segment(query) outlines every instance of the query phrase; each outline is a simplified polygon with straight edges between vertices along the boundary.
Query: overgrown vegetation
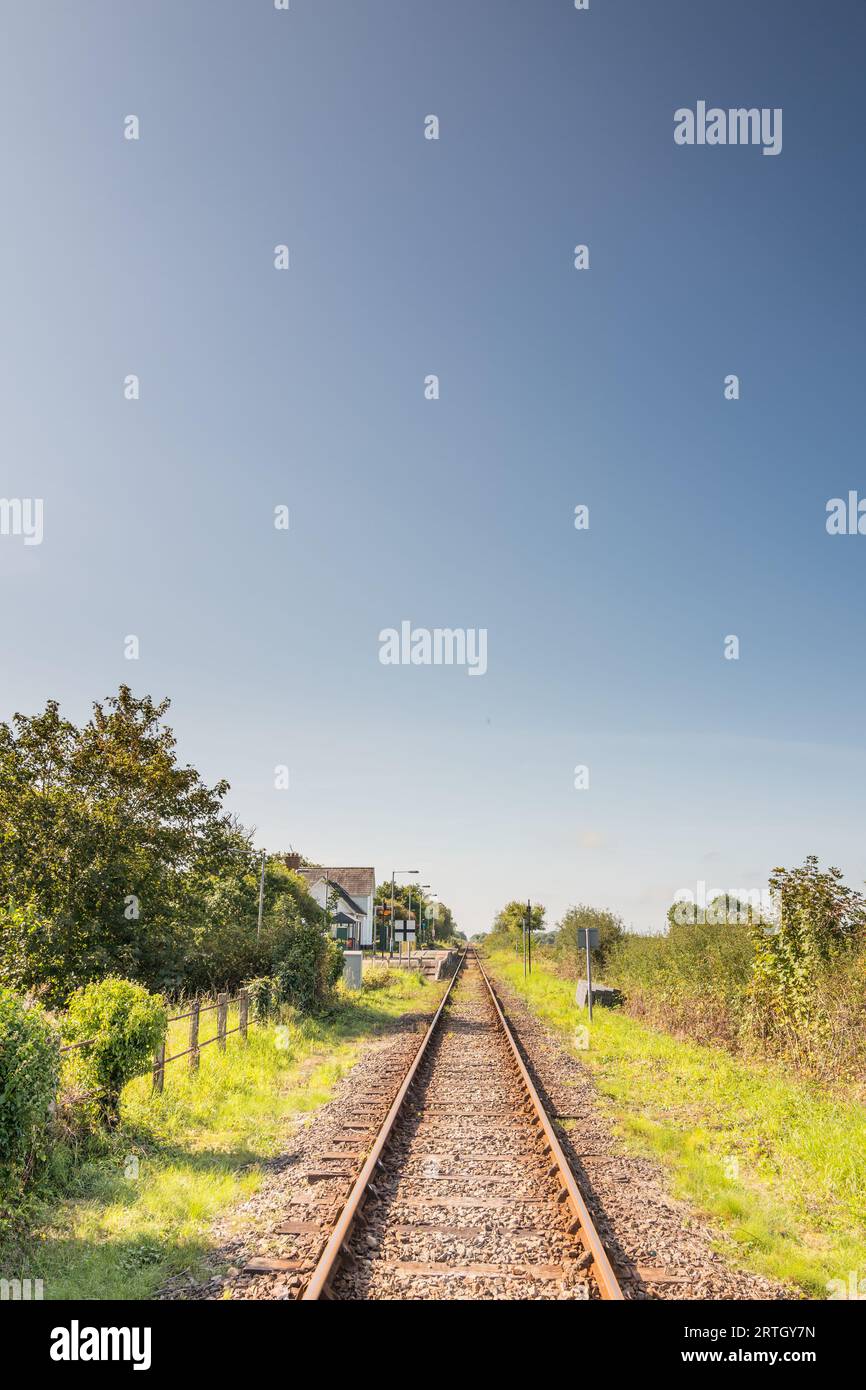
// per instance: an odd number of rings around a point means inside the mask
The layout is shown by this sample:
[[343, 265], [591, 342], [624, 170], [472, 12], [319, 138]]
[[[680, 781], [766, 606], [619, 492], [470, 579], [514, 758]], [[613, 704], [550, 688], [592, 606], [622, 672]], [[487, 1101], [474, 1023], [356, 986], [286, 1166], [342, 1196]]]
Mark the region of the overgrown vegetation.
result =
[[784, 1032], [826, 1031], [827, 1015], [821, 1007], [822, 996], [816, 985], [825, 982], [854, 950], [863, 948], [866, 904], [862, 895], [841, 883], [842, 875], [836, 867], [821, 873], [816, 856], [809, 856], [801, 869], [774, 871], [769, 883], [778, 905], [777, 919], [768, 925], [759, 921], [752, 924], [754, 952], [752, 991], [756, 1024], [765, 1035], [774, 1036]]
[[666, 933], [655, 937], [627, 933], [612, 947], [603, 978], [624, 993], [628, 1012], [675, 1031], [721, 1042], [732, 1047], [739, 1046], [747, 1013], [753, 961], [753, 945], [750, 927], [735, 923], [719, 926], [702, 922], [679, 922], [671, 919]]
[[40, 1008], [17, 998], [8, 990], [0, 989], [0, 1210], [13, 1194], [24, 1188], [34, 1163], [45, 1154], [49, 1125], [60, 1073], [59, 1035]]
[[223, 808], [228, 782], [207, 786], [194, 768], [178, 764], [174, 734], [164, 721], [170, 702], [136, 697], [123, 685], [117, 695], [94, 704], [91, 718], [79, 727], [63, 717], [55, 700], [36, 716], [17, 715], [0, 730], [0, 985], [37, 995], [52, 1006], [62, 1006], [75, 988], [113, 974], [167, 994], [235, 988], [246, 979], [266, 974], [297, 956], [304, 927], [321, 924], [322, 914], [301, 877], [287, 868], [280, 855], [266, 861], [263, 929], [257, 933], [259, 862], [249, 833]]
[[585, 930], [598, 931], [598, 944], [591, 952], [592, 964], [595, 971], [600, 971], [606, 966], [613, 948], [624, 937], [624, 927], [620, 918], [608, 911], [596, 909], [586, 905], [579, 905], [569, 909], [561, 920], [552, 942], [555, 957], [563, 974], [570, 978], [585, 975], [585, 947], [579, 947], [579, 932]]
[[[334, 941], [324, 936], [319, 924], [301, 923], [289, 933], [281, 953], [273, 965], [269, 1002], [271, 1009], [287, 1004], [308, 1012], [314, 1012], [330, 999], [342, 974], [343, 956], [341, 949]], [[263, 998], [259, 994], [259, 1008]]]
[[[672, 1032], [726, 1045], [730, 1050], [768, 1057], [783, 1057], [813, 1076], [866, 1090], [866, 898], [842, 883], [838, 868], [821, 869], [813, 855], [800, 868], [775, 870], [761, 903], [747, 903], [722, 893], [704, 906], [676, 901], [668, 911], [665, 931], [655, 936], [629, 933], [612, 913], [582, 905], [570, 909], [562, 918], [552, 942], [539, 950], [563, 978], [572, 979], [584, 973], [583, 952], [577, 948], [578, 929], [597, 927], [601, 938], [592, 963], [602, 979], [623, 993], [627, 1012]], [[520, 951], [520, 939], [512, 911], [518, 904], [511, 904], [499, 914], [487, 940], [492, 950], [505, 946]]]
[[513, 899], [505, 904], [496, 917], [489, 934], [489, 942], [492, 949], [502, 948], [523, 951], [524, 932], [528, 931], [530, 939], [535, 942], [544, 929], [545, 909], [541, 904], [530, 905]]
[[733, 1056], [726, 1048], [676, 1037], [616, 1010], [596, 1008], [587, 1046], [575, 1047], [576, 1024], [587, 1023], [586, 1012], [575, 1005], [573, 982], [562, 978], [550, 957], [539, 959], [527, 980], [512, 951], [489, 952], [492, 971], [525, 996], [532, 1010], [558, 1033], [564, 1046], [592, 1072], [609, 1111], [632, 1151], [653, 1155], [669, 1170], [675, 1192], [711, 1218], [722, 1233], [722, 1248], [750, 1269], [790, 1282], [811, 1297], [835, 1296], [866, 1268], [866, 1109], [859, 1101], [828, 1093], [824, 1085], [757, 1057]]
[[74, 1063], [84, 1082], [96, 1092], [103, 1117], [110, 1124], [116, 1123], [121, 1092], [127, 1082], [148, 1069], [155, 1050], [166, 1036], [168, 1014], [162, 1000], [134, 982], [114, 977], [109, 977], [80, 988], [71, 996], [63, 1022], [66, 1041], [82, 1044], [76, 1049]]
[[820, 870], [817, 859], [809, 856], [801, 868], [775, 870], [770, 882], [773, 912], [739, 906], [725, 913], [719, 905], [700, 920], [677, 921], [672, 908], [667, 932], [661, 937], [626, 936], [612, 951], [608, 974], [627, 996], [627, 1010], [654, 1023], [700, 1039], [720, 1041], [733, 1050], [786, 1058], [813, 1076], [866, 1091], [866, 904], [861, 894], [843, 885], [839, 869]]
[[[441, 996], [441, 988], [405, 971], [396, 971], [353, 994], [338, 987], [330, 1006], [311, 1016], [286, 1006], [265, 1026], [252, 1026], [246, 1046], [234, 1035], [223, 1054], [215, 1045], [202, 1050], [200, 1070], [190, 1074], [184, 1061], [167, 1068], [164, 1093], [153, 1095], [149, 1075], [127, 1082], [120, 1099], [118, 1124], [111, 1130], [82, 1129], [67, 1115], [55, 1123], [55, 1141], [26, 1204], [0, 1222], [0, 1277], [42, 1277], [46, 1299], [137, 1299], [150, 1297], [168, 1277], [190, 1267], [195, 1272], [209, 1248], [210, 1223], [238, 1201], [252, 1195], [263, 1179], [265, 1162], [283, 1149], [287, 1132], [331, 1097], [336, 1084], [378, 1037], [389, 1031], [403, 1014], [430, 1013]], [[187, 1022], [170, 1024], [166, 1051], [179, 1053], [186, 1046]], [[228, 1029], [237, 1025], [237, 1010], [229, 1011]]]
[[[307, 890], [306, 881], [278, 855], [266, 859], [259, 921], [260, 861], [249, 834], [222, 807], [229, 783], [206, 784], [192, 766], [178, 764], [174, 734], [164, 721], [170, 704], [136, 697], [123, 685], [116, 695], [93, 705], [91, 717], [80, 727], [63, 717], [55, 700], [36, 716], [18, 715], [0, 726], [0, 1010], [0, 1144], [5, 1192], [21, 1206], [52, 1129], [44, 1123], [49, 1105], [56, 1108], [54, 1134], [78, 1136], [118, 1125], [120, 1093], [131, 1078], [147, 1071], [166, 1029], [166, 999], [235, 990], [251, 979], [256, 1014], [267, 1018], [286, 1005], [312, 1014], [331, 1007], [342, 968], [342, 951], [325, 933], [322, 910]], [[65, 1056], [62, 1091], [51, 1054], [57, 1029], [76, 1049]], [[54, 1029], [36, 1002], [53, 1010]], [[37, 1057], [43, 1064], [38, 1086], [34, 1080]]]

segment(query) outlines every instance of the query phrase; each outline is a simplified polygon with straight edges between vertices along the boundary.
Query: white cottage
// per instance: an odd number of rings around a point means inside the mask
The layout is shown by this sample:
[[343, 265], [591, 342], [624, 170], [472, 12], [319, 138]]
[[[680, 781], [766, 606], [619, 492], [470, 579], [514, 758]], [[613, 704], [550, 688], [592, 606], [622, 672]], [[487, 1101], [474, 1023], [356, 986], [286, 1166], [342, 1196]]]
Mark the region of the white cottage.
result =
[[328, 896], [337, 893], [336, 914], [344, 917], [355, 929], [350, 931], [357, 945], [368, 946], [374, 943], [374, 909], [375, 875], [373, 867], [337, 867], [317, 868], [301, 867], [298, 871], [306, 880], [310, 894], [324, 909]]

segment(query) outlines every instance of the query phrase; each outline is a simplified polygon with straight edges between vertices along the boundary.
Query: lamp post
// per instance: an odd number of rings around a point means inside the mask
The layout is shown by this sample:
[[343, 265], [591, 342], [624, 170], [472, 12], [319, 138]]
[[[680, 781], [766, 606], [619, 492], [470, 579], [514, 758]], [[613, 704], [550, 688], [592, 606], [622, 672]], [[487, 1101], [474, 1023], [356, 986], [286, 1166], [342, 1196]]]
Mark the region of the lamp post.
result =
[[431, 917], [427, 919], [431, 922], [433, 935], [435, 940], [435, 925], [432, 914], [438, 901], [438, 894], [434, 893], [430, 893], [430, 899]]
[[[423, 891], [430, 888], [431, 884], [417, 884], [419, 893], [418, 902], [418, 911], [416, 937], [416, 943], [419, 950], [421, 943], [421, 923], [422, 909]], [[410, 963], [411, 961], [411, 942], [409, 942], [408, 957]], [[411, 893], [410, 895], [410, 909], [411, 907]]]
[[[431, 939], [435, 948], [435, 934], [436, 922], [440, 919], [442, 903], [437, 901], [435, 917], [433, 921]], [[439, 895], [433, 895], [436, 899]]]
[[404, 870], [392, 870], [391, 914], [389, 930], [389, 959], [393, 954], [394, 913], [395, 879], [397, 874], [417, 874], [420, 872], [416, 869], [408, 869]]

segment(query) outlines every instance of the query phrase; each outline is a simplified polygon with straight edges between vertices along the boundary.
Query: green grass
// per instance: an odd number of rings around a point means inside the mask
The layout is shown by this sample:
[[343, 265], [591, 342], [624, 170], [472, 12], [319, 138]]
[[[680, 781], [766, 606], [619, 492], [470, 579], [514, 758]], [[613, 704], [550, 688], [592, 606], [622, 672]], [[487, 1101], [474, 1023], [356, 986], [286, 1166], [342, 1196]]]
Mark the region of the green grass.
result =
[[[407, 974], [374, 991], [342, 992], [337, 1006], [322, 1018], [291, 1017], [282, 1030], [251, 1025], [246, 1047], [236, 1035], [229, 1037], [224, 1055], [216, 1045], [203, 1048], [199, 1073], [189, 1074], [185, 1058], [166, 1067], [164, 1094], [152, 1096], [149, 1076], [128, 1083], [122, 1098], [120, 1132], [98, 1146], [58, 1144], [31, 1204], [28, 1230], [8, 1229], [0, 1242], [0, 1278], [43, 1278], [45, 1299], [146, 1299], [171, 1275], [196, 1263], [208, 1248], [208, 1228], [215, 1217], [255, 1191], [262, 1179], [262, 1162], [279, 1152], [288, 1131], [330, 1098], [338, 1081], [363, 1053], [364, 1044], [390, 1028], [403, 1013], [434, 1009], [442, 990]], [[187, 1047], [187, 1022], [171, 1024], [166, 1056]], [[201, 1042], [215, 1033], [214, 1014], [202, 1015]]]
[[521, 992], [534, 1012], [560, 1034], [568, 1049], [591, 1071], [608, 1110], [630, 1150], [658, 1158], [670, 1174], [672, 1190], [710, 1218], [721, 1233], [720, 1249], [744, 1267], [789, 1283], [811, 1297], [827, 1297], [830, 1281], [866, 1278], [866, 1109], [861, 1103], [826, 1094], [818, 1084], [786, 1074], [781, 1066], [736, 1058], [720, 1048], [680, 1040], [614, 1010], [595, 1008], [588, 1049], [576, 1047], [576, 1027], [587, 1022], [586, 1011], [576, 1008], [574, 983], [559, 979], [545, 963], [534, 964], [532, 976], [524, 983], [522, 965], [509, 951], [489, 955], [492, 972]]

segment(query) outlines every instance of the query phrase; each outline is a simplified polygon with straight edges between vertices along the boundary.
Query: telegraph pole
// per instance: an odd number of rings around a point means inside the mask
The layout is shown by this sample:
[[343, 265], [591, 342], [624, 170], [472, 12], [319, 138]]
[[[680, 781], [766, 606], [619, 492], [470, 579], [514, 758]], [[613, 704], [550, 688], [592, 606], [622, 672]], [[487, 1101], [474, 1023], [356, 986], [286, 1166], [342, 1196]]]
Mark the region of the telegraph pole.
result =
[[257, 940], [259, 940], [261, 935], [263, 916], [263, 904], [266, 852], [263, 848], [261, 852], [261, 862], [258, 907], [257, 930]]

